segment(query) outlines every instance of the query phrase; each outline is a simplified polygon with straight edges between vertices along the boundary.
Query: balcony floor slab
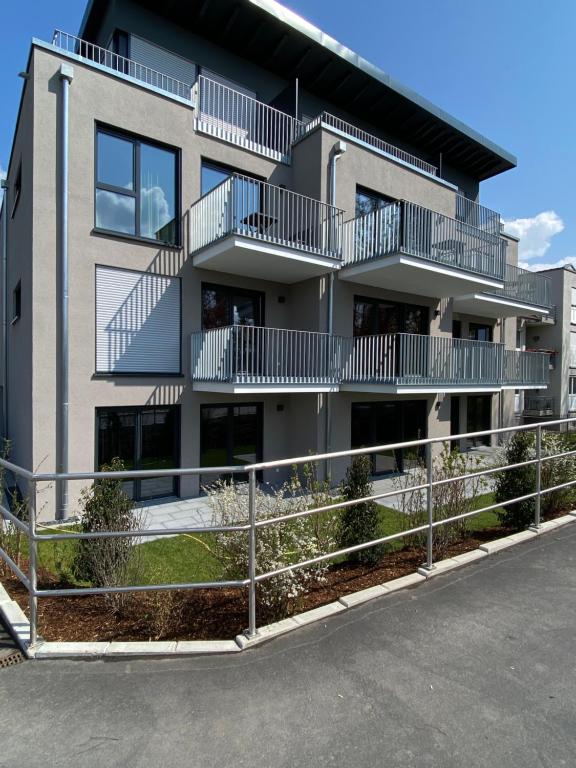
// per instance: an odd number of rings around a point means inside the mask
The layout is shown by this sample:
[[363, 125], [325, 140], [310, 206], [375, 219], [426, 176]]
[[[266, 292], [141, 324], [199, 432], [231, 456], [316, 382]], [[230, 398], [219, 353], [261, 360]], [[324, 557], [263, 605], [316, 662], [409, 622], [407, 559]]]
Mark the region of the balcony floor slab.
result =
[[264, 240], [236, 235], [230, 235], [204, 248], [193, 255], [192, 262], [195, 267], [287, 284], [291, 284], [322, 275], [334, 269], [338, 269], [341, 263], [339, 259], [311, 251], [270, 243]]
[[339, 279], [366, 285], [430, 297], [443, 298], [469, 294], [472, 291], [498, 290], [503, 288], [503, 282], [426, 259], [402, 254], [393, 254], [357, 263], [352, 263], [345, 266], [338, 272]]
[[258, 383], [242, 384], [230, 382], [210, 382], [194, 381], [192, 386], [193, 390], [198, 391], [233, 394], [279, 394], [302, 393], [337, 393], [341, 388], [339, 384], [304, 384], [280, 383], [276, 384], [266, 383]]
[[541, 306], [515, 300], [507, 297], [481, 293], [473, 293], [454, 298], [454, 311], [465, 314], [496, 318], [505, 317], [516, 317], [538, 313], [544, 317], [549, 314], [549, 310]]

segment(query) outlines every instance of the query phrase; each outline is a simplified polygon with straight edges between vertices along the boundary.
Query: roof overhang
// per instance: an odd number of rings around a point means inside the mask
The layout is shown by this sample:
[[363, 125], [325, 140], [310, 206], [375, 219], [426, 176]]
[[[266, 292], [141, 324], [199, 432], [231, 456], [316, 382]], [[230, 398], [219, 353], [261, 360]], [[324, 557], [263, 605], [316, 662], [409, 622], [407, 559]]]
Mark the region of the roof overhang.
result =
[[[515, 167], [517, 162], [514, 156], [396, 80], [295, 13], [274, 0], [190, 0], [186, 3], [170, 2], [159, 4], [154, 0], [131, 0], [140, 6], [198, 34], [289, 81], [298, 77], [301, 88], [330, 102], [343, 111], [379, 128], [392, 140], [426, 153], [431, 163], [436, 164], [441, 153], [443, 163], [461, 170], [480, 181]], [[90, 0], [78, 34], [89, 41], [97, 38], [101, 20], [112, 0]]]

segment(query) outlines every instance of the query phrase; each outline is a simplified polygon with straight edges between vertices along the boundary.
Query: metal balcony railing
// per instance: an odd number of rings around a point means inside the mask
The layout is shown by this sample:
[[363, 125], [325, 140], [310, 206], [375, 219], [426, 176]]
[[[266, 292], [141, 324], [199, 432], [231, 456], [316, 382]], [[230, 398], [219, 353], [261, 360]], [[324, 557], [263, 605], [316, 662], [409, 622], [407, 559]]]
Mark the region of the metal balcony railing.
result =
[[144, 84], [191, 102], [192, 94], [190, 85], [118, 54], [87, 41], [57, 29], [53, 34], [52, 44], [55, 48], [83, 59], [90, 64], [95, 64], [108, 70], [113, 73], [127, 76]]
[[518, 385], [546, 386], [549, 382], [550, 355], [543, 352], [536, 352], [516, 350], [505, 350], [504, 355], [503, 385], [507, 386]]
[[406, 201], [387, 204], [376, 211], [345, 222], [344, 227], [344, 264], [354, 264], [394, 253], [408, 254], [502, 281], [505, 273], [505, 243], [500, 236], [494, 235], [467, 224]]
[[502, 365], [504, 349], [500, 344], [442, 337], [410, 334], [387, 334], [344, 339], [343, 364], [343, 381], [349, 383], [369, 383], [399, 385], [442, 385], [451, 386], [460, 385], [499, 386], [502, 382]]
[[200, 381], [243, 384], [275, 385], [280, 384], [319, 386], [337, 384], [340, 378], [341, 358], [341, 345], [339, 337], [323, 333], [250, 326], [231, 326], [195, 332], [191, 336], [192, 354], [192, 379]]
[[194, 253], [228, 235], [235, 234], [269, 243], [337, 259], [341, 259], [341, 234], [344, 212], [328, 204], [246, 176], [234, 174], [191, 206], [190, 213], [190, 253]]
[[536, 395], [525, 395], [524, 400], [524, 407], [523, 411], [525, 415], [541, 416], [548, 415], [554, 415], [555, 409], [555, 400], [553, 397]]
[[343, 134], [349, 139], [369, 146], [431, 175], [436, 176], [438, 172], [436, 167], [414, 155], [399, 148], [382, 139], [359, 128], [327, 112], [323, 112], [305, 124], [300, 129], [301, 136], [322, 125], [327, 126]]
[[501, 344], [443, 337], [399, 333], [357, 337], [343, 337], [320, 333], [249, 326], [230, 326], [192, 333], [192, 379], [198, 381], [245, 384], [270, 384], [319, 385], [356, 384], [464, 387], [533, 386], [547, 384], [549, 375], [547, 354], [505, 350]]
[[457, 193], [456, 198], [456, 214], [455, 218], [459, 221], [469, 224], [485, 232], [495, 235], [501, 236], [501, 218], [500, 214], [467, 198], [463, 195]]
[[196, 130], [209, 134], [252, 151], [283, 162], [289, 162], [292, 144], [299, 132], [301, 123], [294, 117], [214, 80], [201, 75], [197, 81], [197, 103]]
[[551, 309], [551, 283], [550, 278], [540, 274], [526, 270], [512, 264], [506, 264], [504, 288], [486, 292], [500, 297], [504, 297], [515, 301]]

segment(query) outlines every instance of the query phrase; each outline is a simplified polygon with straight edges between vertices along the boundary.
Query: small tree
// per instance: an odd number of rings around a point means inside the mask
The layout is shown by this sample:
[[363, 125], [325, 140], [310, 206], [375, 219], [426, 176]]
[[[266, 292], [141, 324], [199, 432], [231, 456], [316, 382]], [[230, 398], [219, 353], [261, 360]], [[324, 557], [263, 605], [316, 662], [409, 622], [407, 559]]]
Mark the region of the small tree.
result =
[[[339, 539], [340, 547], [345, 548], [357, 545], [378, 538], [380, 526], [378, 508], [375, 502], [364, 502], [359, 504], [344, 508], [340, 522]], [[373, 491], [371, 479], [372, 466], [370, 456], [362, 455], [354, 458], [347, 470], [345, 478], [341, 486], [341, 493], [345, 500], [351, 501], [372, 495]], [[383, 546], [379, 545], [351, 553], [348, 557], [351, 562], [369, 565], [374, 565], [381, 559], [383, 552]]]
[[[500, 503], [535, 492], [536, 486], [536, 474], [535, 465], [529, 465], [501, 471], [497, 476], [495, 486], [495, 500]], [[523, 530], [534, 521], [534, 513], [535, 509], [534, 498], [530, 498], [504, 507], [498, 514], [502, 523], [517, 530]], [[505, 464], [514, 464], [523, 462], [533, 458], [534, 450], [534, 436], [524, 431], [517, 433], [511, 438], [504, 451]]]
[[[98, 539], [79, 540], [72, 568], [74, 576], [79, 580], [88, 582], [97, 587], [121, 585], [125, 583], [132, 563], [134, 538], [129, 536]], [[81, 506], [83, 511], [80, 527], [81, 532], [93, 532], [116, 531], [121, 532], [138, 530], [141, 521], [134, 509], [134, 503], [122, 488], [122, 479], [99, 479], [81, 492]], [[102, 465], [102, 471], [121, 471], [125, 468], [123, 462], [118, 458], [114, 458], [109, 465]], [[121, 601], [118, 596], [110, 595], [110, 603], [119, 608]]]

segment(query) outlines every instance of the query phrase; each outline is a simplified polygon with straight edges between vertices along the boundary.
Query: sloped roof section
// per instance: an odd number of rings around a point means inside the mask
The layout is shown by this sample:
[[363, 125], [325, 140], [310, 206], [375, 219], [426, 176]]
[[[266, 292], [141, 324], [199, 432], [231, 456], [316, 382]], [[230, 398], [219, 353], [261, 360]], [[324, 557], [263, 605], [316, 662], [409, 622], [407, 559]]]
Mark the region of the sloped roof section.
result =
[[[418, 94], [392, 78], [386, 73], [275, 0], [189, 0], [185, 3], [168, 0], [160, 4], [155, 0], [132, 0], [140, 6], [198, 34], [250, 61], [262, 66], [285, 79], [298, 78], [302, 88], [329, 101], [342, 110], [379, 128], [389, 136], [415, 148], [435, 165], [441, 153], [444, 162], [481, 181], [515, 167], [517, 162], [513, 155]], [[86, 10], [79, 35], [90, 40], [97, 36], [100, 22], [111, 0], [91, 0]]]

